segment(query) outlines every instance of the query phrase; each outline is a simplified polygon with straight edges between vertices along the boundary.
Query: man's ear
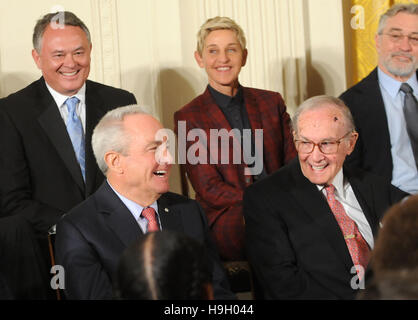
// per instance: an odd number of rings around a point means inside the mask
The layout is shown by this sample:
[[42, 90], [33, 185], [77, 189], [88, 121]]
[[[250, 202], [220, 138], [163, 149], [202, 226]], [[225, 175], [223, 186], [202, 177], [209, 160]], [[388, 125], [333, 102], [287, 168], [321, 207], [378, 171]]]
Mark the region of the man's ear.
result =
[[37, 49], [32, 49], [32, 56], [39, 70], [43, 69], [41, 67], [42, 64], [41, 63], [40, 54], [35, 50]]
[[375, 38], [375, 45], [377, 53], [381, 52], [380, 51], [380, 41], [381, 43], [380, 35], [378, 34], [376, 34], [374, 40]]
[[104, 161], [105, 161], [109, 171], [111, 171], [115, 173], [121, 174], [123, 173], [123, 169], [121, 156], [119, 153], [112, 151], [108, 151], [110, 152], [106, 152], [104, 156]]
[[354, 149], [359, 136], [359, 134], [355, 131], [354, 131], [351, 136], [349, 140], [349, 149], [347, 153], [347, 155], [350, 155], [353, 151]]
[[198, 51], [195, 51], [194, 54], [195, 59], [198, 65], [202, 68], [204, 68], [203, 58], [202, 57]]

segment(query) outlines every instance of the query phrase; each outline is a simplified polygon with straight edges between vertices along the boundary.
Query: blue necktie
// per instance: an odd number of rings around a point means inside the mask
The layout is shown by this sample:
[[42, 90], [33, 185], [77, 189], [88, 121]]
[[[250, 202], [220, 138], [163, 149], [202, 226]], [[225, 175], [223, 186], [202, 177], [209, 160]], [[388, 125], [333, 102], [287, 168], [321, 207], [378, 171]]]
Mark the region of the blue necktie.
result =
[[76, 107], [79, 101], [78, 97], [71, 97], [66, 100], [65, 103], [67, 106], [69, 114], [66, 125], [67, 129], [69, 135], [76, 155], [77, 160], [80, 166], [84, 181], [85, 181], [85, 147], [84, 134], [82, 124], [80, 119], [77, 115], [76, 111]]

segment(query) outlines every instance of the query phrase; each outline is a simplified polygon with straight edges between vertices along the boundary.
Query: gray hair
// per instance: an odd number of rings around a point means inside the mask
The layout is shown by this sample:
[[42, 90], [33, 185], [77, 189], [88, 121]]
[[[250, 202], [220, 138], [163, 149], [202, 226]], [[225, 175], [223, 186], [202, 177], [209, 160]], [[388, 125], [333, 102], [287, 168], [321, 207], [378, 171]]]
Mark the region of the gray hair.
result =
[[89, 30], [85, 24], [73, 13], [68, 11], [58, 11], [60, 12], [50, 13], [45, 15], [40, 19], [37, 22], [34, 29], [32, 40], [34, 49], [39, 53], [41, 52], [42, 44], [42, 38], [45, 31], [48, 25], [54, 23], [66, 25], [71, 26], [80, 27], [85, 33], [90, 44], [91, 42], [91, 38]]
[[292, 127], [295, 132], [298, 133], [298, 120], [301, 114], [306, 111], [311, 110], [318, 109], [326, 105], [332, 105], [338, 108], [342, 113], [344, 117], [344, 121], [346, 125], [350, 131], [355, 131], [355, 126], [353, 118], [351, 113], [349, 109], [341, 99], [332, 96], [324, 95], [319, 95], [321, 96], [316, 96], [308, 99], [303, 102], [298, 108], [295, 113], [292, 119]]
[[385, 12], [380, 18], [378, 26], [377, 34], [382, 34], [388, 18], [396, 15], [401, 12], [404, 12], [413, 15], [417, 15], [418, 13], [418, 4], [415, 4], [411, 3], [409, 4], [396, 4], [394, 5]]
[[108, 167], [104, 159], [105, 154], [110, 151], [114, 151], [124, 155], [126, 155], [129, 146], [130, 138], [126, 133], [124, 128], [123, 121], [127, 115], [142, 114], [151, 115], [138, 105], [129, 105], [114, 109], [106, 113], [96, 126], [93, 132], [92, 139], [92, 147], [98, 166], [105, 176], [107, 174]]

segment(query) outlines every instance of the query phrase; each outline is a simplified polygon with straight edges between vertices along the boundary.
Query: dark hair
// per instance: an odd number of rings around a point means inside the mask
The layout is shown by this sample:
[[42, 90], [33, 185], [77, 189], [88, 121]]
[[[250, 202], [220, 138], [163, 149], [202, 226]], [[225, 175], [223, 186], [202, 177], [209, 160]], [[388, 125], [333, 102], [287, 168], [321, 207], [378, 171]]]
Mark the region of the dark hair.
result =
[[418, 195], [414, 195], [391, 207], [385, 215], [382, 221], [383, 226], [378, 235], [375, 244], [371, 261], [374, 273], [378, 274], [379, 272], [395, 271], [407, 269], [418, 269]]
[[89, 42], [91, 43], [91, 38], [89, 30], [85, 24], [73, 13], [68, 11], [59, 11], [61, 12], [50, 13], [45, 15], [40, 19], [37, 22], [34, 29], [32, 40], [34, 48], [39, 54], [41, 50], [42, 38], [45, 30], [50, 23], [55, 23], [59, 26], [60, 24], [72, 26], [79, 27], [84, 31]]
[[206, 299], [206, 285], [211, 283], [211, 273], [205, 247], [192, 238], [180, 233], [165, 230], [165, 231], [148, 233], [139, 239], [132, 245], [125, 250], [119, 262], [115, 294], [117, 298], [124, 299], [156, 300], [177, 299], [181, 300], [190, 299]]
[[418, 268], [414, 268], [416, 269], [389, 271], [382, 273], [377, 277], [375, 276], [365, 290], [360, 290], [356, 299], [363, 300], [418, 300]]

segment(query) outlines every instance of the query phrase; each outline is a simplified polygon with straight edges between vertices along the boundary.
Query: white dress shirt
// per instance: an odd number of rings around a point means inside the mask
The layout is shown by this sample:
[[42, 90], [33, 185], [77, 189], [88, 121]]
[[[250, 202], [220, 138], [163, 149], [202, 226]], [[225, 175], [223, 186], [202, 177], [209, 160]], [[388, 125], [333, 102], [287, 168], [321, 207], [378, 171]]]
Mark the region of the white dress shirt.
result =
[[[374, 240], [372, 231], [370, 226], [363, 212], [351, 186], [347, 179], [344, 178], [342, 168], [340, 170], [335, 177], [332, 183], [335, 188], [335, 198], [343, 205], [344, 209], [347, 214], [356, 224], [359, 230], [363, 237], [366, 241], [372, 250], [374, 246]], [[317, 185], [318, 189], [327, 197], [325, 186], [321, 185]]]
[[62, 118], [65, 124], [67, 123], [68, 115], [68, 109], [65, 102], [69, 97], [77, 97], [80, 101], [76, 107], [76, 115], [80, 118], [82, 125], [84, 134], [86, 130], [86, 105], [85, 98], [86, 84], [83, 85], [77, 93], [76, 95], [66, 96], [59, 93], [52, 88], [45, 82], [48, 89], [57, 105]]

